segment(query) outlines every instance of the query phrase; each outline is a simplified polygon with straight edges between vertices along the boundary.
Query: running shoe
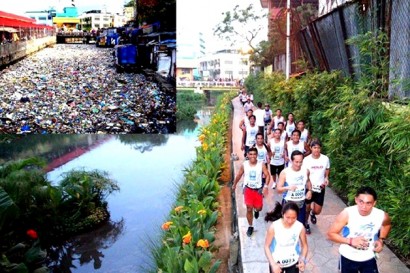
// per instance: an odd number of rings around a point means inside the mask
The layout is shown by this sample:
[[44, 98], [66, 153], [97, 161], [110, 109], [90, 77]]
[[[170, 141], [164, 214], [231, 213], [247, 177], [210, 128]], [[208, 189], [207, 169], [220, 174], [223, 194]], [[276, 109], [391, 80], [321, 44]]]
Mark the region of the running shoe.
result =
[[248, 238], [249, 236], [250, 238], [253, 233], [254, 228], [252, 227], [248, 227], [247, 234]]
[[270, 188], [275, 189], [276, 187], [276, 182], [273, 182], [272, 185], [272, 187]]
[[306, 233], [307, 234], [309, 234], [307, 235], [311, 234], [311, 232], [309, 224], [307, 224], [305, 225]]
[[312, 224], [316, 224], [317, 223], [317, 219], [314, 213], [313, 215], [311, 212], [310, 216], [311, 222]]
[[257, 219], [259, 218], [259, 211], [255, 210], [254, 213], [254, 218]]

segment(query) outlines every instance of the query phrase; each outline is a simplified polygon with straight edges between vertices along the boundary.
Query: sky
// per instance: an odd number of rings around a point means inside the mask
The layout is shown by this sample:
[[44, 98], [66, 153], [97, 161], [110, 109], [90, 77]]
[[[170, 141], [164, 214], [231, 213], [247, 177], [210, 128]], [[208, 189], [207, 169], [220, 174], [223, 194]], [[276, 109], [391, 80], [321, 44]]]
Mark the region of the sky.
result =
[[[177, 0], [177, 27], [178, 33], [183, 32], [184, 36], [188, 36], [195, 37], [195, 33], [202, 32], [207, 41], [207, 45], [212, 44], [211, 51], [224, 45], [227, 45], [226, 42], [221, 41], [213, 35], [213, 29], [215, 29], [217, 24], [222, 21], [224, 17], [221, 13], [228, 11], [232, 11], [237, 4], [242, 8], [246, 8], [249, 4], [253, 4], [254, 10], [267, 13], [267, 9], [262, 10], [260, 3], [260, 0], [184, 0]], [[259, 41], [267, 39], [267, 28], [268, 22], [266, 18], [266, 29], [259, 35]]]
[[[71, 7], [72, 0], [0, 0], [0, 11], [3, 11], [23, 15], [25, 11], [29, 11], [46, 10], [51, 7], [55, 7], [58, 12], [63, 12], [62, 7]], [[84, 11], [95, 9], [102, 10], [104, 5], [106, 5], [107, 11], [115, 12], [122, 12], [124, 2], [129, 2], [124, 0], [74, 0], [75, 5], [78, 9], [80, 15]]]

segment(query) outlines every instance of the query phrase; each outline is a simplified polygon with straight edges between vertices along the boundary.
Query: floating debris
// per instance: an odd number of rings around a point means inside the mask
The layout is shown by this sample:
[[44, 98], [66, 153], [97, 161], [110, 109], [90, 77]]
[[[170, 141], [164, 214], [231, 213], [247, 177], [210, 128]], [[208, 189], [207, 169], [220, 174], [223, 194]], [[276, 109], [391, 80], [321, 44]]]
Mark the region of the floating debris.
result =
[[51, 48], [47, 48], [12, 65], [0, 72], [0, 133], [26, 134], [71, 133], [174, 133], [176, 126], [175, 111], [176, 107], [175, 94], [162, 91], [157, 84], [146, 79], [143, 74], [131, 73], [118, 74], [113, 64], [112, 49], [99, 48], [89, 45], [73, 45], [59, 44]]

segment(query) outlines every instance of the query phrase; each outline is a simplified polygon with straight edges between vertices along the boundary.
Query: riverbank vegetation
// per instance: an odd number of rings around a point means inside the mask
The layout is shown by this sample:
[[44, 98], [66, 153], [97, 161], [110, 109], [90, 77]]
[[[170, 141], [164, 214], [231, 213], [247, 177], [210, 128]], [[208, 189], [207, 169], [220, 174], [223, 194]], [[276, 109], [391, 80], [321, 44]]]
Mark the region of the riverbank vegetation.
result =
[[210, 124], [200, 130], [199, 140], [202, 144], [196, 148], [196, 159], [190, 166], [184, 170], [184, 181], [180, 184], [174, 207], [162, 225], [163, 235], [161, 242], [151, 250], [156, 264], [155, 272], [169, 273], [180, 272], [200, 273], [205, 272], [209, 273], [216, 272], [220, 264], [214, 257], [214, 252], [218, 250], [214, 243], [215, 239], [215, 226], [220, 213], [217, 199], [220, 189], [218, 178], [225, 167], [224, 158], [226, 146], [227, 136], [231, 115], [231, 106], [230, 99], [235, 95], [231, 93], [222, 97], [218, 102], [211, 119]]
[[318, 138], [323, 142], [324, 152], [331, 157], [331, 187], [349, 204], [353, 204], [355, 191], [362, 185], [372, 186], [379, 193], [377, 206], [389, 213], [392, 219], [392, 229], [387, 243], [408, 262], [410, 250], [410, 173], [410, 107], [402, 102], [398, 104], [388, 96], [387, 87], [388, 60], [384, 54], [387, 40], [385, 34], [381, 33], [376, 37], [367, 33], [349, 42], [356, 44], [366, 62], [359, 65], [356, 80], [343, 77], [339, 72], [326, 73], [310, 72], [298, 78], [291, 78], [288, 82], [279, 74], [251, 76], [244, 85], [255, 95], [255, 101], [269, 102], [273, 109], [282, 108], [284, 115], [289, 112], [293, 112], [296, 120], [305, 120], [313, 138]]
[[57, 240], [94, 228], [107, 220], [109, 216], [106, 199], [109, 194], [119, 190], [117, 183], [109, 178], [107, 173], [96, 170], [91, 171], [79, 170], [73, 170], [64, 174], [60, 185], [53, 186], [47, 179], [46, 174], [43, 169], [46, 163], [36, 157], [24, 160], [10, 162], [0, 166], [0, 227], [1, 233], [0, 250], [1, 254], [0, 267], [0, 272], [37, 273], [48, 272], [45, 261], [47, 255], [44, 249]]
[[178, 121], [183, 120], [193, 120], [198, 108], [205, 104], [206, 100], [206, 98], [204, 94], [202, 94], [194, 93], [193, 90], [178, 90], [177, 93], [177, 107], [176, 116]]

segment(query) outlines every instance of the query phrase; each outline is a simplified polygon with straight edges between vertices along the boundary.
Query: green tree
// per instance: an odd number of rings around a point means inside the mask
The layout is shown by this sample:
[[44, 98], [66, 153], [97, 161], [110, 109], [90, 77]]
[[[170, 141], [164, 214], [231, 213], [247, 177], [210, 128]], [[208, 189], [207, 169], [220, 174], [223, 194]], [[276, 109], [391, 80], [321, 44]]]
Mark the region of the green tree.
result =
[[239, 5], [236, 5], [233, 10], [222, 13], [225, 16], [222, 22], [219, 23], [214, 30], [214, 34], [220, 38], [228, 41], [232, 44], [241, 44], [245, 42], [251, 48], [253, 52], [260, 50], [255, 43], [255, 41], [260, 34], [264, 27], [266, 27], [266, 14], [258, 15], [251, 3], [247, 8], [241, 9]]

